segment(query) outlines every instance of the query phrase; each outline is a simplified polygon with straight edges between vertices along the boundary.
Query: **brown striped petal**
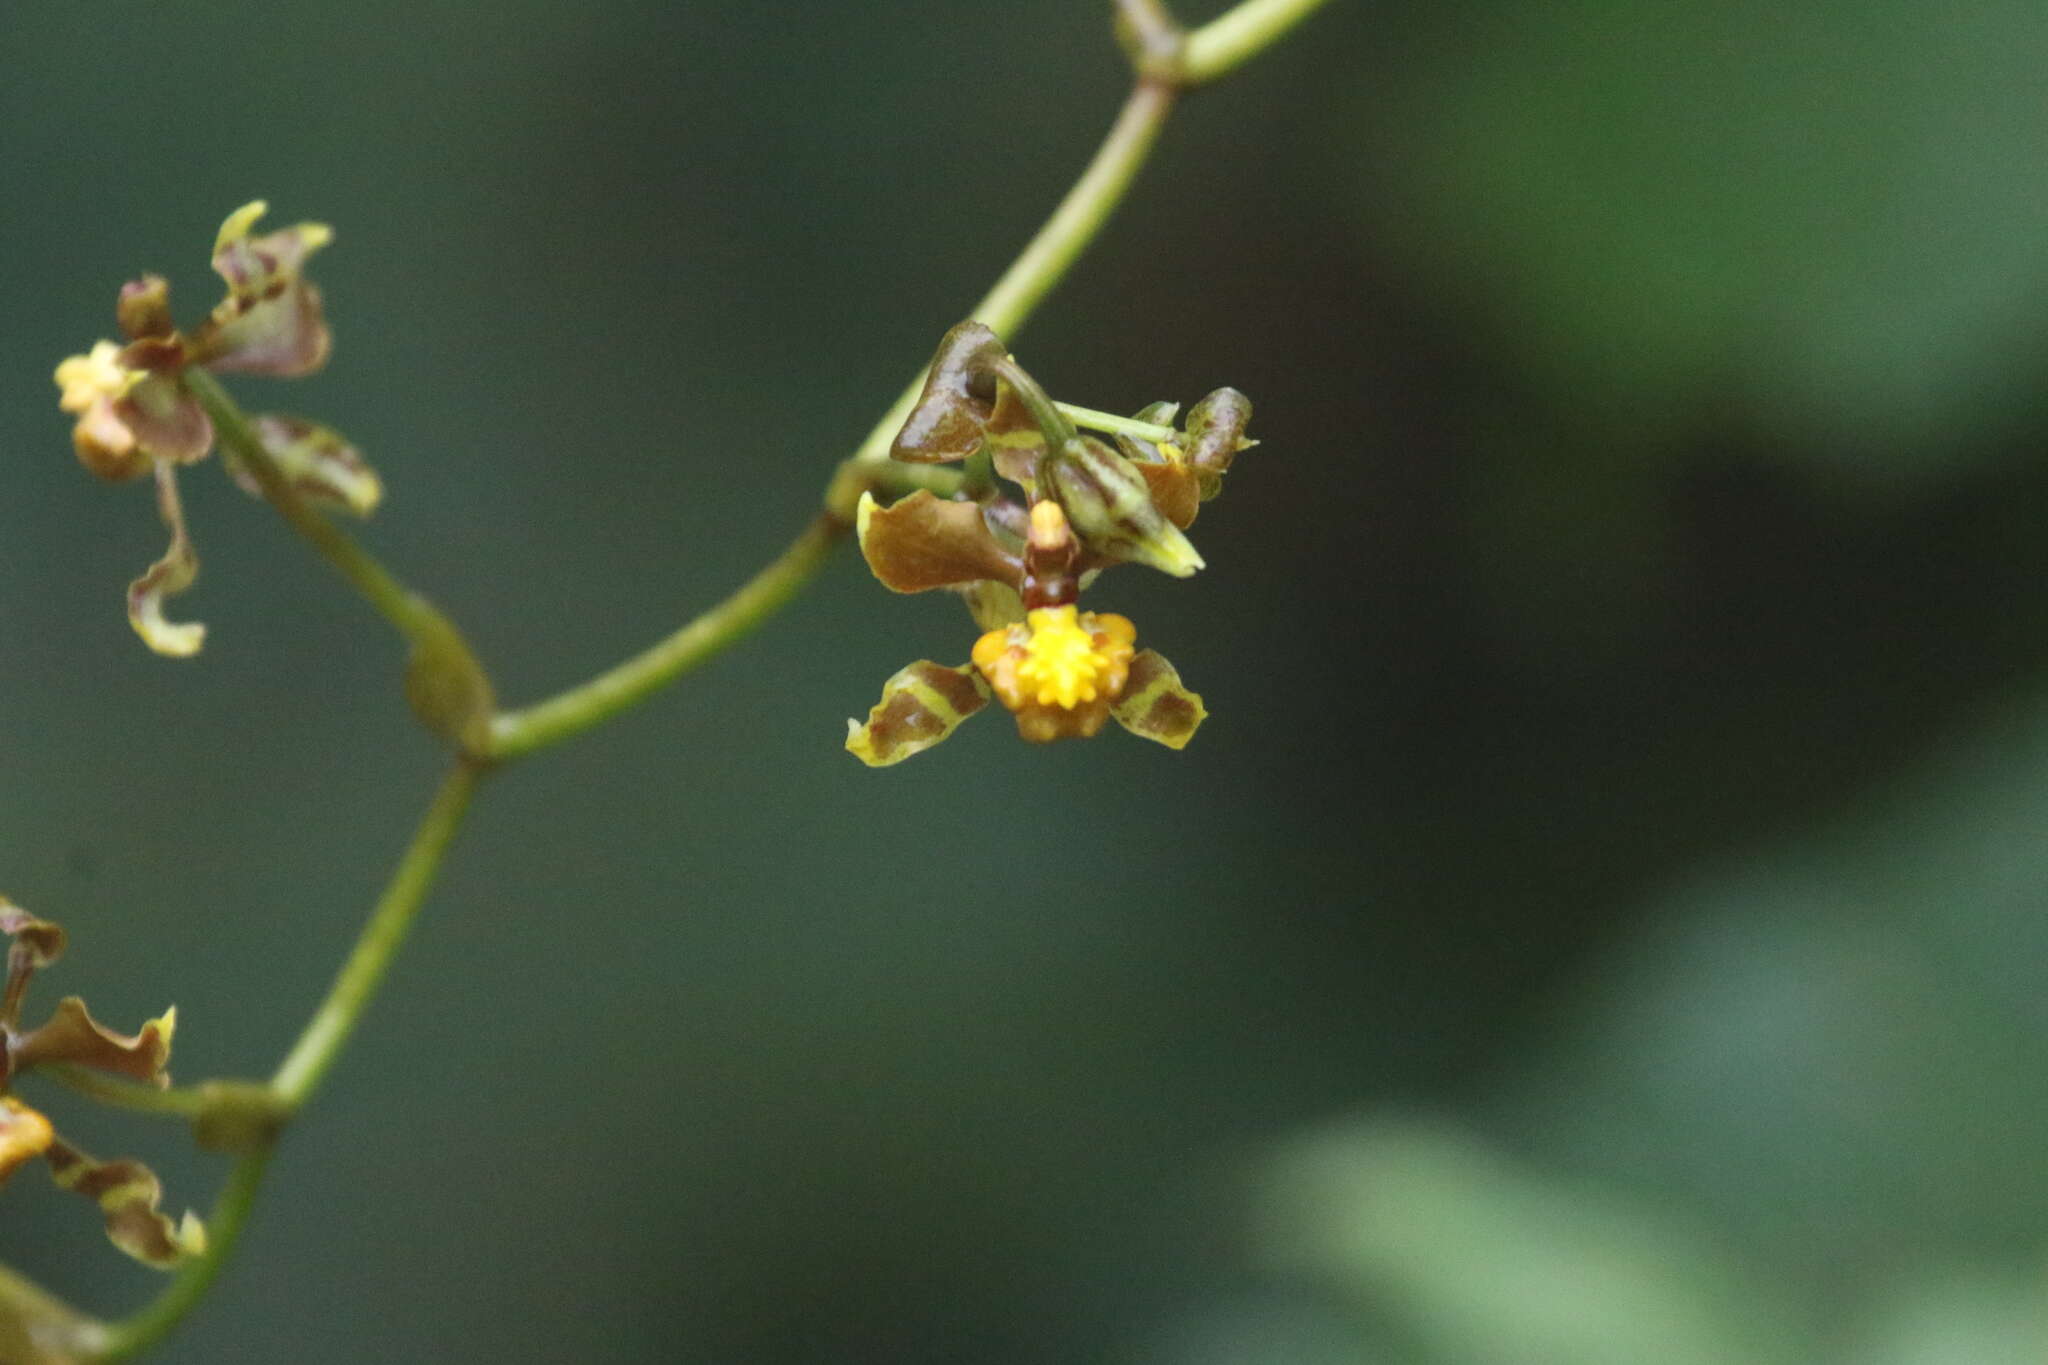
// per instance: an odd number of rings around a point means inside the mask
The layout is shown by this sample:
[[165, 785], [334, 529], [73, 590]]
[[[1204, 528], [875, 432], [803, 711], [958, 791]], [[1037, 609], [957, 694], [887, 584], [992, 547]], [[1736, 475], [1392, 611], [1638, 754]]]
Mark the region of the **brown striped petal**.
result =
[[885, 685], [881, 701], [873, 708], [865, 725], [850, 719], [846, 749], [870, 767], [889, 766], [944, 741], [962, 721], [987, 705], [990, 693], [971, 664], [952, 669], [928, 660], [920, 660], [895, 673]]
[[1113, 717], [1129, 732], [1179, 750], [1187, 744], [1207, 715], [1200, 696], [1185, 688], [1172, 664], [1157, 652], [1149, 649], [1139, 652], [1133, 660], [1123, 694], [1112, 710]]
[[158, 1208], [163, 1193], [160, 1180], [147, 1166], [132, 1160], [100, 1162], [59, 1140], [44, 1153], [58, 1186], [90, 1198], [100, 1207], [108, 1235], [117, 1247], [143, 1263], [159, 1269], [169, 1269], [206, 1249], [204, 1224], [189, 1210], [175, 1226]]

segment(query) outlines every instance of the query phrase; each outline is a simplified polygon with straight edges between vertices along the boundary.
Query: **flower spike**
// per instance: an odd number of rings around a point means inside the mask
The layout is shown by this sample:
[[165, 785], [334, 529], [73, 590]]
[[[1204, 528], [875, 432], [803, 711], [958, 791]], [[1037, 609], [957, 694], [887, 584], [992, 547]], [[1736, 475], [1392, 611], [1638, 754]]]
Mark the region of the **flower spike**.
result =
[[[228, 285], [228, 295], [191, 335], [180, 333], [173, 322], [165, 278], [150, 273], [121, 287], [115, 317], [127, 344], [104, 341], [56, 366], [60, 410], [75, 415], [73, 450], [89, 471], [112, 482], [154, 473], [160, 514], [172, 534], [167, 552], [129, 585], [127, 603], [130, 623], [149, 648], [164, 656], [189, 657], [202, 648], [204, 626], [166, 620], [163, 601], [191, 586], [199, 563], [186, 527], [172, 470], [209, 455], [216, 437], [212, 421], [187, 384], [186, 372], [192, 367], [296, 377], [320, 368], [332, 347], [318, 290], [301, 275], [304, 262], [333, 238], [326, 224], [305, 223], [254, 238], [249, 232], [267, 206], [259, 200], [230, 213], [216, 239], [212, 264]], [[303, 496], [365, 516], [378, 504], [383, 486], [359, 453], [335, 432], [294, 417], [257, 417], [251, 425], [290, 485]], [[230, 459], [228, 471], [246, 489], [259, 493], [247, 471]]]
[[[1164, 656], [1135, 648], [1136, 628], [1121, 615], [1080, 610], [1078, 599], [1103, 571], [1125, 561], [1143, 563], [1179, 578], [1194, 575], [1205, 563], [1184, 533], [1244, 440], [1251, 404], [1233, 389], [1218, 390], [1197, 404], [1184, 430], [1173, 428], [1177, 405], [1153, 402], [1132, 419], [1055, 402], [987, 327], [970, 320], [953, 327], [942, 340], [916, 404], [891, 448], [894, 459], [919, 463], [969, 461], [951, 501], [922, 490], [885, 507], [865, 492], [858, 505], [857, 529], [864, 556], [878, 580], [897, 593], [949, 588], [962, 595], [981, 630], [968, 664], [955, 669], [923, 660], [893, 675], [867, 723], [849, 722], [848, 750], [873, 767], [894, 763], [940, 742], [993, 695], [1013, 715], [1022, 738], [1034, 742], [1096, 735], [1112, 718], [1131, 733], [1175, 749], [1185, 746], [1207, 714]], [[1081, 430], [1110, 432], [1117, 445]]]

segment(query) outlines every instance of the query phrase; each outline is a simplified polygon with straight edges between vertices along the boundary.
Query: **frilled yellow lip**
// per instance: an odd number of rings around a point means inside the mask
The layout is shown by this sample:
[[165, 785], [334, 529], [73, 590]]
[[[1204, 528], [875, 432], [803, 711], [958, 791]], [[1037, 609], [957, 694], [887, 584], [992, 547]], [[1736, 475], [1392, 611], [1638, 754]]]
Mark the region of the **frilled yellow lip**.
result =
[[1079, 613], [1076, 607], [1067, 605], [1031, 610], [1023, 623], [988, 632], [975, 643], [971, 659], [1007, 709], [1015, 713], [1029, 706], [1052, 707], [1070, 711], [1089, 703], [1114, 703], [1125, 688], [1134, 651], [1135, 627], [1127, 618], [1115, 614]]

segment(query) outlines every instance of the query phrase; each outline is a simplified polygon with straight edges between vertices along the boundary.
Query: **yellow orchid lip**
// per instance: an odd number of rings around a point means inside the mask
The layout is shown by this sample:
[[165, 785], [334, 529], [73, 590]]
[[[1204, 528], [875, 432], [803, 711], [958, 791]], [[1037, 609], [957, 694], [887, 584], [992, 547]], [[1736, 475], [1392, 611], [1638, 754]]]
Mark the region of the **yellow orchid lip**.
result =
[[1128, 683], [1136, 631], [1129, 619], [1115, 614], [1081, 613], [1072, 604], [1031, 610], [1023, 622], [985, 633], [975, 644], [971, 660], [1002, 704], [1017, 717], [1020, 733], [1037, 743], [1068, 736], [1091, 736], [1098, 732]]

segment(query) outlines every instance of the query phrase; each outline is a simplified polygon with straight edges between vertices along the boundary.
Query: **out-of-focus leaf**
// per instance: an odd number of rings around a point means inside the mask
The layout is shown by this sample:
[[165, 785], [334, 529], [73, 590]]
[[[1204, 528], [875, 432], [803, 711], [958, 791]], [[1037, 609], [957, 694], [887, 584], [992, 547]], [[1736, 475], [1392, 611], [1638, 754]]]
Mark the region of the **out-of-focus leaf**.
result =
[[2048, 1297], [2038, 1268], [2029, 1274], [1954, 1273], [1911, 1285], [1887, 1295], [1876, 1318], [1859, 1341], [1840, 1356], [1845, 1365], [2038, 1365], [2048, 1358]]
[[74, 1310], [4, 1267], [0, 1267], [0, 1361], [10, 1365], [76, 1365], [88, 1357], [80, 1351], [88, 1333], [95, 1333], [95, 1325]]
[[1791, 8], [1752, 1], [1648, 5], [1622, 0], [1526, 1], [1457, 14], [1368, 86], [1357, 125], [1385, 142], [1358, 198], [1377, 248], [1403, 255], [1488, 321], [1497, 340], [1562, 407], [1654, 433], [1709, 410], [1790, 438], [1779, 444], [1862, 480], [1932, 475], [2040, 412], [2038, 381], [2048, 357], [2048, 178], [2034, 173], [2048, 130], [2040, 73], [2048, 63], [2048, 7], [2024, 0], [1941, 7], [1904, 0], [1822, 0]]
[[1382, 1121], [1316, 1134], [1283, 1151], [1272, 1166], [1262, 1206], [1265, 1253], [1280, 1267], [1320, 1279], [1397, 1322], [1444, 1365], [1762, 1365], [1801, 1359], [1798, 1336], [1767, 1293], [1678, 1222], [1592, 1186], [1549, 1179], [1517, 1166], [1456, 1130], [1414, 1122]]

